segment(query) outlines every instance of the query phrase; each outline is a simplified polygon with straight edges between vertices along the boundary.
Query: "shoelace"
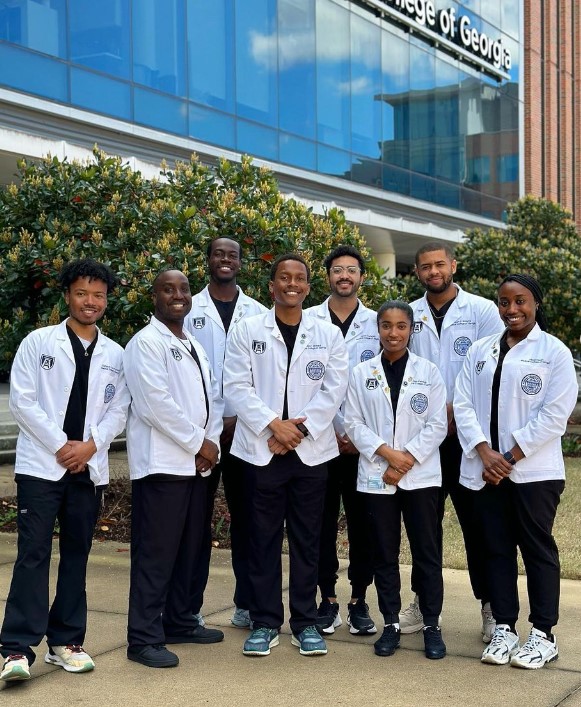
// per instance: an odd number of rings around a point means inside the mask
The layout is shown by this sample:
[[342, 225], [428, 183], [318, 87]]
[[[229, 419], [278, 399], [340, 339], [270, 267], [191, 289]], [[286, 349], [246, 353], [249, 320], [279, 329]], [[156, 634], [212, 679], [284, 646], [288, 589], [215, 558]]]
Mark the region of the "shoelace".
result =
[[535, 651], [538, 647], [540, 643], [541, 637], [534, 634], [530, 634], [527, 640], [523, 645], [520, 650], [523, 652], [531, 652]]
[[26, 657], [22, 654], [15, 654], [7, 656], [4, 662], [7, 663], [11, 661], [24, 659]]
[[65, 648], [73, 653], [83, 653], [84, 651], [81, 645], [73, 644], [71, 645], [67, 645]]
[[302, 635], [306, 638], [311, 638], [316, 636], [319, 641], [321, 639], [320, 635], [316, 629], [317, 628], [311, 627], [307, 627], [303, 630]]
[[494, 632], [490, 643], [490, 647], [497, 647], [501, 646], [504, 642], [506, 638], [506, 635], [509, 631], [506, 629], [497, 628]]
[[270, 634], [270, 629], [267, 627], [259, 627], [259, 628], [253, 630], [253, 637], [259, 637], [262, 639], [268, 637]]

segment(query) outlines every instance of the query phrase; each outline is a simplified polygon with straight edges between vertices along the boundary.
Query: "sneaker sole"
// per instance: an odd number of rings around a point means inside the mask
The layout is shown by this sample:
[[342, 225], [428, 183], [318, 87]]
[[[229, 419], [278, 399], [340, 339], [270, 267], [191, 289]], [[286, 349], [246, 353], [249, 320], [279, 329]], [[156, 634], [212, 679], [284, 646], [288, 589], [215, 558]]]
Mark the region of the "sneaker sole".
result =
[[375, 625], [373, 625], [368, 628], [362, 629], [358, 629], [352, 626], [352, 624], [348, 621], [349, 630], [350, 634], [355, 635], [372, 635], [377, 633], [377, 629]]
[[24, 681], [30, 679], [31, 677], [30, 673], [19, 667], [17, 668], [13, 668], [11, 671], [0, 677], [1, 681], [10, 682]]
[[334, 633], [336, 628], [340, 627], [343, 623], [340, 617], [334, 620], [333, 624], [324, 628], [317, 626], [317, 630], [327, 635], [330, 635]]
[[165, 641], [166, 644], [209, 644], [218, 643], [224, 640], [224, 634], [220, 637], [206, 637], [204, 638], [188, 636], [166, 636]]
[[45, 657], [45, 663], [55, 665], [59, 667], [62, 667], [65, 671], [73, 673], [81, 673], [93, 671], [95, 667], [94, 663], [87, 663], [83, 665], [79, 666], [72, 666], [68, 664], [61, 660], [58, 656], [47, 653]]
[[547, 664], [553, 662], [557, 660], [559, 656], [557, 652], [557, 654], [549, 658], [540, 664], [526, 664], [515, 662], [511, 659], [510, 663], [511, 667], [523, 669], [538, 669], [543, 667]]
[[400, 648], [400, 644], [394, 646], [389, 650], [387, 651], [383, 650], [378, 650], [378, 649], [374, 647], [374, 651], [376, 656], [381, 657], [388, 657], [394, 655], [395, 651]]
[[271, 640], [269, 644], [268, 649], [264, 651], [250, 650], [246, 650], [243, 648], [242, 652], [244, 656], [255, 657], [259, 657], [266, 656], [270, 655], [271, 648], [275, 647], [279, 645], [279, 637], [277, 636]]
[[497, 665], [505, 665], [509, 663], [514, 654], [518, 651], [518, 647], [512, 651], [505, 657], [497, 658], [492, 655], [481, 656], [481, 662], [486, 664]]
[[140, 657], [127, 654], [128, 660], [138, 663], [147, 667], [156, 668], [168, 668], [177, 667], [179, 664], [179, 659], [175, 662], [170, 662], [163, 664], [156, 662], [146, 660]]
[[291, 637], [291, 644], [294, 646], [299, 648], [299, 654], [308, 657], [310, 656], [326, 655], [328, 651], [327, 648], [321, 649], [303, 650], [299, 641], [298, 641], [293, 634]]

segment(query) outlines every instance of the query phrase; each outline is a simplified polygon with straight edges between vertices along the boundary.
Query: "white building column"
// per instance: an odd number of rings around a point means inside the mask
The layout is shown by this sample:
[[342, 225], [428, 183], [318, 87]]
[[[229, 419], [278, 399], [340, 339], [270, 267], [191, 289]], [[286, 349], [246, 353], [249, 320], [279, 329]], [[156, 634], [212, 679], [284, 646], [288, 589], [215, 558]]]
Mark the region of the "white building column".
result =
[[386, 280], [395, 277], [396, 273], [396, 255], [394, 251], [382, 253], [374, 252], [374, 256], [380, 267], [384, 268], [385, 272], [382, 279]]

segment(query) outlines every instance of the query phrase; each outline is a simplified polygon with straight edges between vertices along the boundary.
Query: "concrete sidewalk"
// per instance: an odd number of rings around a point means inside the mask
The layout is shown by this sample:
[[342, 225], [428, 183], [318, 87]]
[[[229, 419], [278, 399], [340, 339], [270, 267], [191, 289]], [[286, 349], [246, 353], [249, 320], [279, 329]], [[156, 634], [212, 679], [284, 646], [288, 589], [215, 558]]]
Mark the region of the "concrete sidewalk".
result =
[[[150, 669], [128, 661], [125, 655], [129, 561], [128, 545], [107, 542], [95, 544], [90, 560], [88, 577], [89, 625], [86, 646], [98, 664], [94, 672], [76, 676], [44, 663], [45, 644], [38, 649], [39, 660], [34, 664], [30, 682], [0, 686], [0, 704], [52, 707], [78, 703], [91, 707], [112, 707], [134, 705], [201, 705], [262, 707], [268, 705], [361, 705], [436, 706], [525, 705], [529, 707], [581, 707], [581, 582], [562, 581], [561, 622], [557, 631], [561, 655], [557, 662], [535, 672], [480, 664], [479, 657], [483, 648], [479, 630], [479, 606], [472, 596], [466, 571], [444, 570], [446, 593], [442, 624], [449, 657], [439, 661], [428, 661], [424, 656], [421, 634], [402, 637], [402, 647], [390, 658], [377, 658], [372, 651], [373, 637], [353, 637], [344, 624], [328, 641], [329, 655], [307, 659], [291, 646], [288, 625], [284, 627], [280, 645], [266, 658], [247, 658], [240, 651], [247, 632], [231, 627], [233, 582], [228, 550], [214, 551], [204, 611], [208, 624], [224, 628], [225, 642], [209, 646], [179, 645], [171, 648], [180, 656], [180, 667], [166, 670]], [[16, 551], [16, 536], [0, 533], [0, 612], [4, 607]], [[343, 608], [350, 595], [344, 562], [338, 586], [339, 599]], [[519, 631], [522, 637], [528, 635], [527, 607], [523, 605]], [[373, 618], [379, 619], [374, 589], [369, 590], [369, 601]], [[402, 569], [404, 597], [409, 600], [409, 568]], [[525, 596], [524, 577], [521, 581], [521, 596]]]

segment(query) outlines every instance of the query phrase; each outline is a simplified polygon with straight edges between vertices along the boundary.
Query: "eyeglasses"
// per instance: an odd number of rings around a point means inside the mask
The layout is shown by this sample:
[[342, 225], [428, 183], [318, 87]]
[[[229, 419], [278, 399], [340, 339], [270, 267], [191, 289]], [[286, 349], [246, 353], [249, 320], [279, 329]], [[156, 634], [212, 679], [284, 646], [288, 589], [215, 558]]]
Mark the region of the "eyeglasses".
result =
[[330, 268], [330, 272], [336, 275], [342, 275], [345, 271], [350, 275], [356, 275], [362, 271], [358, 266], [334, 266]]

